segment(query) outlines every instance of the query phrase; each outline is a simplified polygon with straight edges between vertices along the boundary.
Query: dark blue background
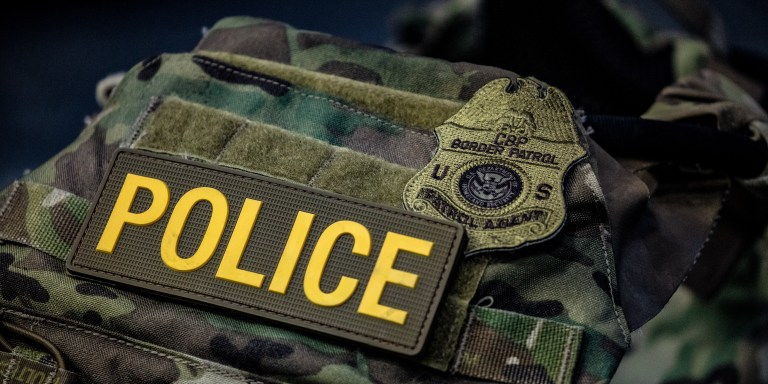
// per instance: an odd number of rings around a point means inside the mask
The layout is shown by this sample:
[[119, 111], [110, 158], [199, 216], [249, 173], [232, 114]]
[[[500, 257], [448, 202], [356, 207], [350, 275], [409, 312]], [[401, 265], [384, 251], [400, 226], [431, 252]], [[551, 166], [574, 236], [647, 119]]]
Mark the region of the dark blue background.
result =
[[35, 168], [74, 140], [83, 127], [83, 117], [99, 110], [95, 100], [95, 85], [109, 73], [127, 70], [143, 59], [156, 53], [189, 51], [200, 41], [202, 28], [226, 16], [247, 15], [284, 21], [298, 28], [321, 31], [369, 43], [383, 44], [390, 35], [390, 14], [406, 0], [365, 2], [352, 0], [327, 2], [323, 1], [250, 0], [243, 1], [197, 2], [193, 1], [155, 2], [143, 1], [85, 6], [63, 2], [44, 9], [22, 9], [17, 12], [3, 11], [0, 17], [0, 131], [0, 189], [23, 174], [24, 169]]
[[[365, 2], [357, 0], [333, 1], [300, 1], [278, 0], [202, 2], [198, 1], [153, 2], [139, 0], [130, 2], [108, 2], [96, 6], [67, 2], [35, 8], [5, 9], [0, 15], [0, 136], [0, 188], [19, 177], [25, 169], [34, 168], [72, 141], [83, 127], [83, 117], [98, 111], [94, 95], [96, 83], [109, 73], [127, 70], [145, 57], [162, 52], [182, 52], [191, 50], [200, 38], [202, 26], [210, 26], [223, 16], [248, 15], [284, 21], [298, 28], [321, 31], [369, 43], [384, 44], [392, 35], [390, 23], [392, 13], [400, 6], [407, 3], [425, 4], [427, 2], [402, 0]], [[768, 55], [768, 29], [764, 24], [768, 14], [768, 2], [761, 0], [711, 0], [725, 18], [727, 32], [732, 44]], [[633, 0], [644, 7], [645, 14], [653, 15], [659, 9], [654, 0]], [[664, 23], [663, 17], [659, 17], [658, 23]]]

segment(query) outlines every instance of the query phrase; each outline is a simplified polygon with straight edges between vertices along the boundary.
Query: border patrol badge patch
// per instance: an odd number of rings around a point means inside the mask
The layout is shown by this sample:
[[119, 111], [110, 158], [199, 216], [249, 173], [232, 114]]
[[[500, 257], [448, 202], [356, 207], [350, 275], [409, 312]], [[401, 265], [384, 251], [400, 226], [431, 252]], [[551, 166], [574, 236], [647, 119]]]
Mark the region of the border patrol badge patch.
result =
[[408, 182], [404, 191], [405, 206], [410, 210], [454, 221], [464, 225], [469, 237], [466, 255], [492, 249], [513, 249], [550, 238], [557, 233], [565, 221], [566, 211], [563, 190], [565, 175], [571, 166], [587, 155], [585, 145], [575, 121], [571, 104], [560, 90], [546, 86], [532, 78], [519, 78], [516, 82], [506, 79], [494, 80], [480, 89], [462, 109], [435, 130], [439, 143], [437, 151], [429, 164]]

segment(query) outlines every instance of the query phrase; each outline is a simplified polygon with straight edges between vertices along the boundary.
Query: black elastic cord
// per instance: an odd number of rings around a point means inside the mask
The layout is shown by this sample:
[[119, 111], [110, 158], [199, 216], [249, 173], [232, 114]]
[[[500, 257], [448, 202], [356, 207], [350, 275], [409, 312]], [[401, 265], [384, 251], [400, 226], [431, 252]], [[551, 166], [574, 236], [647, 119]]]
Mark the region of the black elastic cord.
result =
[[587, 117], [586, 126], [591, 126], [594, 132], [591, 137], [611, 154], [652, 160], [669, 161], [685, 164], [697, 165], [702, 168], [720, 171], [739, 178], [752, 178], [760, 175], [768, 164], [768, 146], [764, 140], [754, 140], [744, 135], [720, 131], [713, 127], [628, 117], [592, 115]]

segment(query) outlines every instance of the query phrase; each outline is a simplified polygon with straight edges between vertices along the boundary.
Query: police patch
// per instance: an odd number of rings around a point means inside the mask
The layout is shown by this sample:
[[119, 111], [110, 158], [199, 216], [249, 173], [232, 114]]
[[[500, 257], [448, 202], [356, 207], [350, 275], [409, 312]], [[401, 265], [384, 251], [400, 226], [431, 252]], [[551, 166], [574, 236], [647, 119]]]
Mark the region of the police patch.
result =
[[134, 150], [118, 151], [66, 263], [70, 273], [132, 286], [143, 290], [223, 308], [409, 355], [419, 354], [425, 342], [463, 240], [463, 229], [457, 224], [358, 200], [257, 174]]
[[481, 88], [465, 106], [443, 124], [435, 129], [439, 142], [438, 149], [430, 162], [407, 183], [404, 192], [404, 202], [407, 209], [451, 220], [463, 225], [469, 235], [465, 255], [493, 249], [513, 249], [544, 240], [555, 235], [565, 222], [566, 210], [562, 186], [567, 172], [573, 164], [586, 156], [585, 144], [573, 116], [573, 109], [564, 94], [556, 88], [547, 87], [534, 79], [518, 78], [513, 90], [509, 79], [498, 79]]

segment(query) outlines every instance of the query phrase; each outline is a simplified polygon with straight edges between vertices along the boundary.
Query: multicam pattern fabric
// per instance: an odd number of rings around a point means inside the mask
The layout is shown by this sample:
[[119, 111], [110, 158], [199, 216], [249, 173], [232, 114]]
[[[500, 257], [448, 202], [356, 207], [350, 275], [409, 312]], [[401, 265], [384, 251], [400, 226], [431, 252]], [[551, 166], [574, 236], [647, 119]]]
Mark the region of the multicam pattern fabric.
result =
[[[504, 311], [476, 306], [470, 315], [463, 347], [454, 369], [464, 374], [504, 382], [509, 377], [515, 377], [517, 381], [549, 383], [570, 383], [574, 366], [578, 355], [582, 333], [581, 327], [564, 325], [560, 323]], [[485, 361], [490, 358], [499, 361], [495, 364]], [[495, 351], [490, 357], [486, 351]]]
[[736, 84], [723, 75], [712, 70], [705, 69], [689, 76], [683, 77], [674, 84], [663, 89], [655, 102], [642, 117], [649, 119], [671, 121], [675, 120], [680, 121], [715, 123], [718, 129], [727, 132], [734, 132], [750, 128], [756, 131], [758, 125], [768, 122], [768, 117], [756, 101]]
[[[155, 97], [172, 95], [258, 122], [272, 125], [341, 147], [360, 131], [371, 137], [392, 137], [393, 149], [405, 144], [412, 129], [427, 131], [432, 128], [398, 125], [333, 95], [297, 86], [286, 81], [201, 55], [163, 55], [145, 61], [129, 71], [103, 111], [73, 144], [2, 194], [8, 209], [3, 211], [6, 233], [19, 235], [1, 244], [3, 319], [32, 329], [58, 346], [77, 367], [84, 382], [124, 382], [140, 380], [168, 382], [222, 382], [226, 380], [252, 382], [472, 382], [472, 378], [456, 376], [377, 352], [306, 335], [254, 319], [222, 314], [191, 305], [165, 301], [136, 292], [72, 278], [64, 272], [62, 260], [72, 230], [82, 219], [82, 201], [93, 200], [105, 167], [114, 149], [145, 138], [141, 122], [153, 112], [145, 110]], [[478, 265], [488, 265], [474, 299], [498, 297], [492, 308], [546, 319], [550, 322], [586, 327], [578, 360], [571, 374], [581, 382], [601, 382], [610, 377], [629, 339], [621, 308], [615, 300], [616, 282], [603, 200], [592, 166], [585, 163], [575, 169], [566, 186], [573, 212], [558, 239], [521, 254], [495, 256]], [[513, 73], [416, 57], [358, 45], [321, 34], [297, 31], [278, 23], [249, 19], [229, 19], [217, 26], [200, 46], [207, 49], [218, 30], [229, 28], [264, 28], [289, 40], [284, 52], [278, 43], [259, 53], [265, 57], [361, 81], [366, 73], [372, 88], [387, 87], [445, 100], [464, 101], [487, 80]], [[368, 166], [326, 172], [328, 186], [345, 181], [343, 190], [354, 191], [354, 171], [364, 176], [373, 169]], [[163, 147], [158, 149], [187, 157], [191, 150], [204, 151], [215, 142], [198, 141], [188, 133], [197, 147]], [[34, 235], [60, 219], [60, 238], [48, 236], [39, 241]], [[411, 174], [419, 166], [404, 155], [381, 159], [409, 166]], [[560, 360], [542, 360], [545, 372], [559, 372]], [[512, 370], [495, 379], [510, 382], [526, 381]], [[435, 142], [425, 141], [408, 152], [430, 153]], [[491, 323], [502, 340], [508, 337], [504, 323]], [[455, 351], [442, 351], [438, 362], [451, 362]], [[259, 142], [243, 138], [236, 143], [247, 150]], [[238, 167], [249, 168], [244, 157], [235, 157]], [[296, 181], [318, 182], [317, 174]], [[327, 159], [318, 153], [305, 159]], [[369, 146], [370, 155], [377, 156], [377, 148]], [[461, 326], [448, 332], [458, 337]], [[345, 151], [335, 150], [343, 159]], [[209, 135], [204, 140], [219, 140]]]
[[[246, 383], [298, 382], [303, 383], [468, 383], [481, 381], [602, 383], [609, 381], [629, 343], [629, 328], [624, 313], [604, 188], [610, 181], [598, 179], [599, 168], [594, 157], [573, 167], [564, 185], [569, 214], [559, 236], [516, 253], [502, 252], [463, 261], [467, 272], [456, 277], [455, 299], [443, 303], [456, 318], [443, 320], [432, 337], [439, 347], [412, 360], [247, 318], [69, 276], [63, 261], [115, 148], [132, 146], [249, 170], [394, 206], [400, 202], [389, 197], [429, 160], [436, 143], [429, 122], [466, 102], [484, 84], [499, 77], [517, 78], [514, 73], [492, 68], [405, 55], [260, 19], [232, 18], [216, 24], [199, 45], [197, 54], [163, 55], [146, 60], [129, 71], [104, 108], [73, 144], [0, 194], [0, 320], [31, 330], [57, 346], [83, 382]], [[177, 129], [147, 130], [167, 102], [199, 111], [175, 116]], [[398, 90], [403, 105], [418, 99], [426, 111], [441, 110], [426, 121], [381, 103]], [[312, 72], [331, 76], [321, 80], [332, 84], [342, 77], [362, 84], [371, 97], [358, 98], [332, 86], [314, 86]], [[716, 377], [729, 358], [713, 358], [705, 370], [692, 362], [697, 377]], [[302, 76], [286, 78], [285, 71], [266, 62], [302, 69]], [[737, 346], [726, 356], [738, 356], [743, 347]], [[674, 371], [669, 378], [682, 379], [686, 374]], [[259, 129], [240, 130], [245, 121]], [[592, 154], [602, 152], [590, 142]], [[488, 341], [498, 348], [482, 348]], [[220, 110], [214, 116], [203, 110]]]
[[[33, 183], [17, 183], [10, 186], [5, 200], [5, 204], [0, 212], [0, 231], [4, 239], [32, 246], [60, 259], [64, 259], [79, 229], [76, 224], [82, 221], [89, 206], [88, 201], [65, 191], [41, 184]], [[15, 220], [19, 218], [24, 218], [21, 223]]]
[[768, 232], [763, 232], [759, 240], [741, 256], [738, 265], [715, 296], [707, 298], [698, 296], [690, 289], [681, 287], [663, 311], [646, 325], [622, 363], [613, 381], [617, 383], [665, 383], [669, 384], [696, 383], [762, 383], [768, 381], [768, 361], [764, 358], [768, 345], [768, 326], [766, 319], [768, 304], [767, 264], [768, 258]]
[[[636, 336], [637, 341], [621, 364], [613, 382], [632, 383], [640, 381], [646, 383], [760, 383], [768, 381], [768, 361], [765, 356], [768, 325], [765, 321], [767, 315], [766, 262], [768, 258], [768, 236], [763, 222], [759, 236], [752, 246], [738, 256], [738, 261], [714, 295], [705, 296], [686, 286], [680, 287], [662, 312], [642, 328]], [[753, 135], [765, 139], [768, 125], [766, 114], [748, 94], [723, 75], [710, 70], [703, 70], [698, 73], [684, 78], [664, 89], [644, 117], [663, 120], [703, 121], [724, 131]], [[766, 173], [753, 179], [737, 181], [763, 197], [766, 190]], [[766, 205], [764, 197], [758, 203]]]
[[466, 101], [482, 86], [489, 81], [501, 77], [517, 77], [513, 72], [491, 67], [467, 63], [454, 63], [401, 53], [346, 40], [326, 34], [295, 29], [273, 21], [243, 17], [225, 19], [215, 24], [197, 46], [195, 51], [221, 51], [294, 66], [321, 73], [329, 74], [404, 91], [416, 93], [447, 100]]
[[40, 383], [48, 382], [54, 384], [76, 384], [77, 376], [69, 371], [63, 370], [34, 358], [27, 357], [14, 350], [14, 353], [10, 353], [0, 352], [0, 378], [4, 383], [13, 384]]

